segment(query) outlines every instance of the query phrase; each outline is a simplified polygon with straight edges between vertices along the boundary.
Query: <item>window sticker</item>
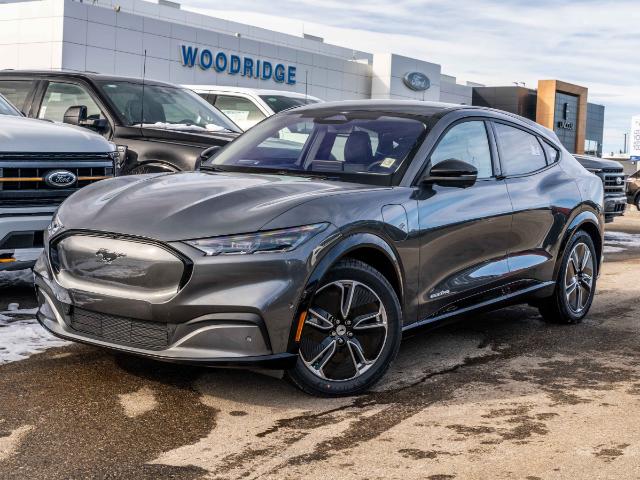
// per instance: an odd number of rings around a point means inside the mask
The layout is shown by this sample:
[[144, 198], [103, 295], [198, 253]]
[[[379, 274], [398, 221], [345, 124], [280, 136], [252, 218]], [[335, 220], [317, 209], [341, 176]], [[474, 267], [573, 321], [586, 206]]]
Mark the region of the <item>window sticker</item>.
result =
[[381, 162], [381, 166], [385, 168], [390, 168], [395, 163], [396, 159], [387, 157]]

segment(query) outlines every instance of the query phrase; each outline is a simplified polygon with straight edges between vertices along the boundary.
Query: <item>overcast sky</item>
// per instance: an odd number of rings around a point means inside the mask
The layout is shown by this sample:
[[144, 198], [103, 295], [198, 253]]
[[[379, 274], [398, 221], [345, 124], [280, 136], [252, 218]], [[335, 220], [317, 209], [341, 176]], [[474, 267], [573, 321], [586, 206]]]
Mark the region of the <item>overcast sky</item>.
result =
[[299, 35], [303, 32], [323, 37], [325, 42], [368, 52], [392, 52], [441, 64], [443, 73], [457, 76], [459, 81], [472, 81], [490, 85], [510, 85], [514, 82], [525, 82], [528, 87], [536, 88], [538, 79], [559, 79], [589, 87], [589, 101], [606, 105], [604, 153], [623, 149], [623, 134], [629, 131], [631, 115], [640, 113], [640, 30], [640, 2], [633, 0], [612, 1], [590, 0], [562, 2], [547, 0], [501, 0], [371, 0], [367, 1], [311, 0], [252, 0], [213, 3], [209, 0], [181, 0], [182, 5], [187, 9], [278, 31]]

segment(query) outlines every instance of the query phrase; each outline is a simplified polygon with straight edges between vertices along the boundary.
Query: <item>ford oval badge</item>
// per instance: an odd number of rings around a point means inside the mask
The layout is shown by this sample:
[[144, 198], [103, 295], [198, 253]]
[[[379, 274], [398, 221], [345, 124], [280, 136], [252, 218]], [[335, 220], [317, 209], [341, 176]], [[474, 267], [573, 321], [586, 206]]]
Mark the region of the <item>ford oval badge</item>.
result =
[[430, 80], [427, 76], [422, 73], [418, 72], [409, 72], [403, 77], [403, 81], [406, 86], [410, 89], [416, 91], [424, 91], [430, 88]]
[[54, 170], [49, 172], [44, 176], [44, 180], [45, 184], [51, 187], [56, 188], [65, 188], [70, 187], [75, 184], [77, 180], [77, 176], [73, 173], [67, 170]]

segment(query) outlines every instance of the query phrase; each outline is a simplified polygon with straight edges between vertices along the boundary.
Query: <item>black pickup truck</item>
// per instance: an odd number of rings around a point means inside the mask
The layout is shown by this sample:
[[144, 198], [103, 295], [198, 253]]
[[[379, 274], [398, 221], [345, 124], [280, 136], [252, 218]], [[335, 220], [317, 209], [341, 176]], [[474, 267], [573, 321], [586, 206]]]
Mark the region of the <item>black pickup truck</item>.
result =
[[626, 178], [623, 167], [620, 163], [612, 160], [607, 160], [597, 157], [585, 155], [574, 155], [578, 162], [586, 169], [601, 178], [604, 188], [605, 218], [606, 222], [612, 222], [615, 217], [624, 215], [627, 203], [626, 188]]
[[190, 170], [197, 168], [200, 154], [205, 149], [224, 146], [237, 137], [242, 130], [227, 117], [192, 91], [169, 83], [83, 72], [55, 71], [28, 71], [2, 70], [0, 74], [0, 92], [26, 116], [86, 127], [96, 132], [117, 145], [120, 155], [117, 174], [130, 174], [156, 172]]

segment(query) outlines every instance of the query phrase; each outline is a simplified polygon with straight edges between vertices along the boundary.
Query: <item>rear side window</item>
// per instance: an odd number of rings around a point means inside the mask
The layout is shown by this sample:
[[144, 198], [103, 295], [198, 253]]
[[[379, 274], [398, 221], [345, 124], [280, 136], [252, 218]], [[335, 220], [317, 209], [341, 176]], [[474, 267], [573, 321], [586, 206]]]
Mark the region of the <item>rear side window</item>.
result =
[[243, 97], [219, 94], [215, 100], [214, 105], [244, 130], [247, 130], [266, 117], [253, 102]]
[[0, 93], [11, 103], [20, 110], [24, 110], [25, 102], [35, 83], [33, 80], [0, 80]]
[[547, 162], [550, 165], [558, 161], [559, 157], [559, 151], [544, 141], [541, 140], [540, 142], [542, 145], [546, 156]]
[[528, 133], [520, 129], [499, 123], [495, 123], [497, 138], [502, 166], [504, 174], [510, 176], [531, 173], [543, 168], [547, 165], [545, 154], [541, 145], [536, 136]]

